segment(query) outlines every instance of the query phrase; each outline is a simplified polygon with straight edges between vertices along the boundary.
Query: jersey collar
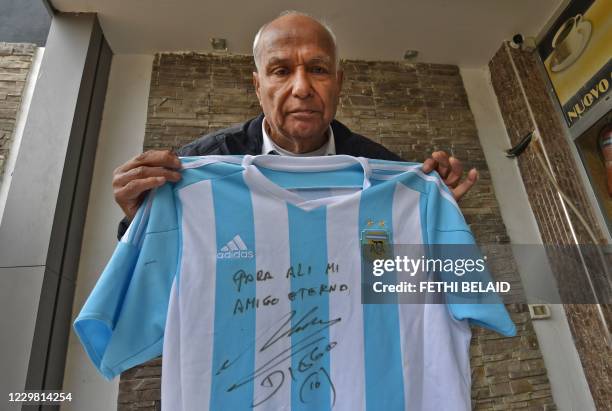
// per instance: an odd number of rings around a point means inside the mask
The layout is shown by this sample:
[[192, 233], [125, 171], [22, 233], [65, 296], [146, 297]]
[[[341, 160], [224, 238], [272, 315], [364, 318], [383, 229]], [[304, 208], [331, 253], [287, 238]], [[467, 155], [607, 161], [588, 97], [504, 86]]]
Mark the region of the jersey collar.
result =
[[[307, 211], [323, 206], [335, 204], [353, 198], [358, 198], [362, 191], [370, 187], [371, 168], [366, 158], [343, 155], [308, 157], [289, 157], [274, 155], [261, 155], [257, 156], [245, 155], [242, 160], [243, 174], [246, 184], [254, 191], [262, 190], [280, 199], [288, 202]], [[273, 170], [301, 173], [333, 171], [344, 169], [359, 163], [363, 171], [363, 179], [361, 190], [351, 194], [326, 197], [314, 200], [307, 200], [295, 193], [271, 181], [259, 170], [258, 166]]]

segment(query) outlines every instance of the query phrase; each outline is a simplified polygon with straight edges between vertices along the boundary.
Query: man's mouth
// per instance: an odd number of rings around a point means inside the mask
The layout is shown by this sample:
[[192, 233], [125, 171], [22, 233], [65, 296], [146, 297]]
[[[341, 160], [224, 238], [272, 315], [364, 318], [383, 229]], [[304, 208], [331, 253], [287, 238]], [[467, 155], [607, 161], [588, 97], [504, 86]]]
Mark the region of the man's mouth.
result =
[[306, 110], [293, 110], [289, 112], [290, 115], [299, 116], [313, 116], [318, 114], [319, 112], [320, 111], [304, 109]]

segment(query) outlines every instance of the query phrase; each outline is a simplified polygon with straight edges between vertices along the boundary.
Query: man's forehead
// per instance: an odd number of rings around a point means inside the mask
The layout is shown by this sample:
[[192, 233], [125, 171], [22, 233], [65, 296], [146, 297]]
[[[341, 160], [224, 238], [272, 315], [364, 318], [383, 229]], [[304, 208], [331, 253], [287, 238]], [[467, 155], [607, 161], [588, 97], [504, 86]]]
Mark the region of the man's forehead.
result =
[[325, 28], [314, 22], [304, 22], [292, 25], [273, 22], [264, 31], [260, 40], [262, 54], [268, 58], [273, 55], [288, 55], [294, 52], [298, 49], [314, 53], [323, 56], [332, 57], [335, 51], [333, 41]]
[[319, 62], [321, 63], [330, 64], [333, 62], [333, 58], [329, 54], [323, 53], [319, 49], [305, 50], [301, 50], [299, 51], [286, 49], [284, 50], [268, 50], [268, 52], [264, 51], [263, 56], [264, 63], [268, 65], [291, 62], [299, 55], [299, 59], [311, 64]]

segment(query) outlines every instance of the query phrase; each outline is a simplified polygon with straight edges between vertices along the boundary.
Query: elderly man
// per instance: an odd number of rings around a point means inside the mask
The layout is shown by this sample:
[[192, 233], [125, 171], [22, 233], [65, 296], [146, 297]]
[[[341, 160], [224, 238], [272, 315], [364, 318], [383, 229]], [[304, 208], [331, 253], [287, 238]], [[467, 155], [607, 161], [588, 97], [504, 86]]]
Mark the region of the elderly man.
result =
[[[260, 29], [254, 40], [253, 51], [257, 71], [253, 73], [255, 89], [263, 114], [239, 126], [226, 129], [204, 136], [178, 150], [179, 155], [238, 154], [277, 154], [291, 156], [311, 156], [341, 154], [388, 160], [402, 160], [381, 145], [353, 132], [334, 119], [342, 85], [343, 73], [339, 66], [335, 37], [331, 30], [313, 18], [298, 12], [286, 12]], [[115, 170], [113, 181], [115, 199], [126, 215], [119, 228], [119, 236], [125, 231], [146, 192], [169, 181], [177, 182], [181, 177], [177, 169], [181, 166], [177, 156], [169, 151], [148, 151], [132, 159]], [[460, 182], [463, 170], [460, 161], [442, 152], [434, 152], [422, 167], [425, 172], [438, 171], [457, 199], [463, 196], [477, 180], [477, 171], [472, 168], [464, 181]]]

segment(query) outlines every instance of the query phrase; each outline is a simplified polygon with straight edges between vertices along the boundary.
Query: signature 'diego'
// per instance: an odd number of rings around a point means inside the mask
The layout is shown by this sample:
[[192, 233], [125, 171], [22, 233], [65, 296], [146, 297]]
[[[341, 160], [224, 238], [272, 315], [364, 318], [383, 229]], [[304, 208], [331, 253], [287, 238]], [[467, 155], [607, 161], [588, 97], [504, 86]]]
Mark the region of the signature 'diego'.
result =
[[[289, 378], [299, 385], [298, 395], [301, 402], [306, 403], [316, 402], [319, 397], [318, 393], [329, 392], [331, 396], [331, 405], [335, 404], [335, 389], [329, 373], [322, 358], [337, 345], [337, 341], [329, 341], [322, 332], [339, 322], [341, 318], [323, 320], [317, 316], [318, 307], [314, 306], [298, 319], [296, 309], [280, 318], [281, 326], [271, 334], [269, 338], [258, 338], [265, 341], [257, 350], [261, 353], [267, 352], [271, 355], [267, 361], [249, 374], [230, 385], [226, 391], [229, 393], [252, 381], [261, 388], [260, 398], [255, 398], [251, 406], [256, 407], [266, 402], [274, 396]], [[231, 360], [225, 360], [217, 374], [230, 370], [238, 359]], [[292, 340], [290, 346], [278, 344], [279, 341], [286, 341], [287, 337]], [[279, 352], [274, 352], [275, 347], [281, 348]]]

